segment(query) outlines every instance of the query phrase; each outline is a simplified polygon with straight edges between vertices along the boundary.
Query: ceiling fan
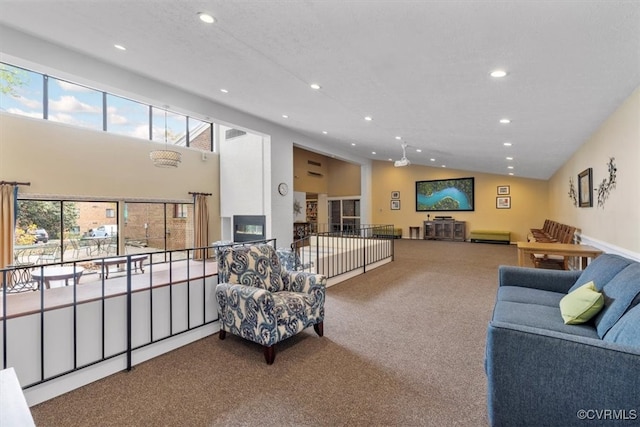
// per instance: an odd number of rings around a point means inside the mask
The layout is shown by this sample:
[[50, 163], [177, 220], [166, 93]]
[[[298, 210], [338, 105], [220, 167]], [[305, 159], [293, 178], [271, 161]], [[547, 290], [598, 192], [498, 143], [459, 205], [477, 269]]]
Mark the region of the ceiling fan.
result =
[[401, 159], [394, 162], [394, 166], [397, 167], [402, 167], [410, 165], [412, 163], [407, 159], [406, 154], [406, 149], [407, 145], [406, 143], [402, 143], [402, 150], [403, 154]]

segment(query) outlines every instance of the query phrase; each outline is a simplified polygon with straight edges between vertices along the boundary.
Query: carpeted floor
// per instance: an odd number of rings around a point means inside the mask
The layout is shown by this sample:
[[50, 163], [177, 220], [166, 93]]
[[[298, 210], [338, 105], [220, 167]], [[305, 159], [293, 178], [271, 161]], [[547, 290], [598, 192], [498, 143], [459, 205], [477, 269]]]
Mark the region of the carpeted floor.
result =
[[38, 426], [304, 426], [486, 426], [486, 383], [483, 366], [486, 325], [490, 318], [497, 285], [497, 267], [501, 264], [517, 265], [515, 246], [414, 240], [396, 240], [396, 256], [394, 262], [328, 289], [323, 339], [316, 336], [312, 327], [278, 345], [274, 365], [266, 366], [260, 346], [232, 336], [221, 342], [216, 334], [137, 366], [130, 372], [122, 372], [33, 407], [32, 412]]

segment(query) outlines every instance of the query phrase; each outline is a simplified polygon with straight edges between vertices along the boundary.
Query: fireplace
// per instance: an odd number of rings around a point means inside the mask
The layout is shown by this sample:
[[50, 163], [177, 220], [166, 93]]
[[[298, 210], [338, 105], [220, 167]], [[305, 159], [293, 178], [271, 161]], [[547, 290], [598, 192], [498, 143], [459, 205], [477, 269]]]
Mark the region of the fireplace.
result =
[[245, 242], [258, 240], [262, 240], [266, 238], [265, 221], [265, 215], [233, 215], [233, 242]]

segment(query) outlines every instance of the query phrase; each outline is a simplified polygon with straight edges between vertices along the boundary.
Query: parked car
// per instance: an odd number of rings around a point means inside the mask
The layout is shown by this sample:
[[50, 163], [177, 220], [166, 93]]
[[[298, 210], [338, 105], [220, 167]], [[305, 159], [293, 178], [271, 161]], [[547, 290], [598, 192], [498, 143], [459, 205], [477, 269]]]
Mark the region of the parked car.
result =
[[36, 229], [33, 233], [34, 236], [36, 240], [34, 241], [37, 243], [41, 242], [43, 243], [47, 243], [49, 239], [48, 232], [44, 229]]
[[90, 237], [105, 237], [116, 236], [117, 234], [117, 226], [115, 225], [102, 225], [94, 229], [91, 229], [89, 233]]

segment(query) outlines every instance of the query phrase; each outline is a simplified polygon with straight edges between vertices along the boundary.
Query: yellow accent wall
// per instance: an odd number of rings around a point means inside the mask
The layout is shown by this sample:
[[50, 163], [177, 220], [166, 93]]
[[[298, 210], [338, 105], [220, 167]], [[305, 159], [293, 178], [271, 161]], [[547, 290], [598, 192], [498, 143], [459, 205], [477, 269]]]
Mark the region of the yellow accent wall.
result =
[[336, 159], [328, 158], [329, 168], [328, 197], [359, 196], [361, 193], [361, 166]]
[[[549, 182], [550, 215], [561, 222], [575, 225], [585, 238], [605, 243], [615, 249], [640, 254], [640, 87], [638, 87], [554, 175]], [[617, 168], [617, 182], [603, 206], [597, 206], [597, 193], [593, 193], [594, 207], [576, 208], [568, 195], [570, 178], [572, 178], [577, 191], [578, 174], [588, 168], [593, 168], [593, 181], [594, 191], [609, 175], [607, 164], [610, 157], [614, 157]]]
[[[435, 215], [449, 215], [460, 221], [466, 221], [467, 238], [471, 229], [502, 230], [511, 232], [511, 242], [526, 240], [529, 229], [541, 227], [548, 214], [548, 185], [546, 181], [441, 168], [437, 168], [412, 164], [407, 167], [396, 168], [391, 161], [373, 161], [372, 202], [372, 223], [392, 224], [403, 229], [403, 237], [409, 237], [409, 226], [420, 226], [423, 234], [423, 221], [427, 220], [427, 213], [433, 220]], [[415, 181], [459, 178], [475, 177], [475, 199], [473, 212], [416, 212], [415, 199]], [[496, 209], [497, 186], [510, 185], [511, 209]], [[401, 210], [390, 210], [391, 191], [400, 191]]]
[[360, 166], [358, 165], [331, 158], [317, 153], [294, 147], [294, 187], [295, 191], [320, 194], [326, 194], [330, 197], [353, 196], [360, 195], [361, 190], [360, 171]]

